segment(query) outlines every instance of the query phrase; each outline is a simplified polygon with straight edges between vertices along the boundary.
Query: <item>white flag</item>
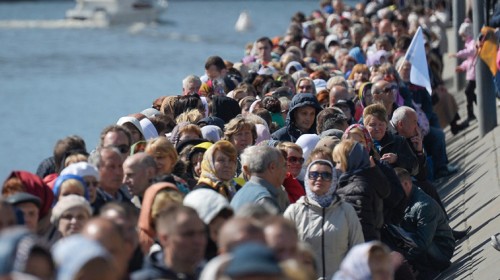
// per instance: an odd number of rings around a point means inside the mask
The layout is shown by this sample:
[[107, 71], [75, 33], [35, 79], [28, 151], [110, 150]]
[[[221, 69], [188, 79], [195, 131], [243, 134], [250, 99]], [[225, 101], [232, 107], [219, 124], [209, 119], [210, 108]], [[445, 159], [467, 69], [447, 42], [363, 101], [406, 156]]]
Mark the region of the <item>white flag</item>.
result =
[[420, 26], [413, 38], [405, 56], [405, 60], [409, 61], [411, 63], [410, 82], [416, 85], [418, 85], [426, 88], [429, 94], [431, 94], [432, 90], [430, 81], [425, 49], [422, 31], [422, 29]]

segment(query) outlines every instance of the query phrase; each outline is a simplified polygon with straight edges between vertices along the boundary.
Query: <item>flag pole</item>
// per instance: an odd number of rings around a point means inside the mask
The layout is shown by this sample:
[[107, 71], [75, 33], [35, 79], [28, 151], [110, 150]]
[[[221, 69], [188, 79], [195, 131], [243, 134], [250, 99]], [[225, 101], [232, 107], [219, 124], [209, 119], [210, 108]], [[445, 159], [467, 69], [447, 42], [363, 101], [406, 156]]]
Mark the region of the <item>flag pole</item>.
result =
[[[497, 126], [497, 114], [495, 90], [494, 87], [492, 74], [484, 61], [477, 59], [481, 61], [476, 64], [476, 87], [478, 111], [479, 131], [480, 137], [483, 137]], [[474, 1], [473, 5], [473, 26], [475, 38], [478, 38], [481, 31], [481, 27], [485, 24], [485, 16], [484, 1]]]

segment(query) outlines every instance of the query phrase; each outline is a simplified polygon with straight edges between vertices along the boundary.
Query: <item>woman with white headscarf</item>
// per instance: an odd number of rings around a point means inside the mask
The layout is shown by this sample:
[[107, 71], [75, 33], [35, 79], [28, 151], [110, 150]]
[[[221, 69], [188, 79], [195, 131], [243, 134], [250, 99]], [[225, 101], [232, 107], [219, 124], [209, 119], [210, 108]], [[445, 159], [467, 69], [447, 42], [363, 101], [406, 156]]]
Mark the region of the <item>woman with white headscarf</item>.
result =
[[377, 241], [373, 241], [361, 244], [356, 246], [351, 250], [349, 252], [342, 262], [340, 269], [334, 276], [332, 280], [389, 280], [394, 279], [394, 269], [392, 263], [392, 258], [390, 254], [389, 248], [382, 243]]
[[296, 203], [289, 206], [284, 213], [284, 217], [294, 222], [298, 230], [300, 239], [310, 244], [316, 253], [317, 266], [319, 273], [318, 277], [325, 279], [331, 279], [332, 275], [338, 270], [341, 262], [351, 248], [357, 244], [364, 242], [361, 225], [354, 209], [351, 205], [343, 201], [336, 195], [337, 177], [335, 169], [333, 165], [330, 161], [322, 160], [315, 160], [306, 168], [305, 184], [306, 196], [301, 197]]

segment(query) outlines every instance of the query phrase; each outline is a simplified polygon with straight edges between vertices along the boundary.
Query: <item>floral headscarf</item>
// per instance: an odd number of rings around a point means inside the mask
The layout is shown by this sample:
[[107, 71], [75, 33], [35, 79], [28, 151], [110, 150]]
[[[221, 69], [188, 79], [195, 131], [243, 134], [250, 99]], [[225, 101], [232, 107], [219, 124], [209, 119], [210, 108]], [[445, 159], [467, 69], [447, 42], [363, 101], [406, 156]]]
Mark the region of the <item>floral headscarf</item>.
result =
[[364, 147], [366, 152], [370, 154], [371, 151], [373, 153], [372, 154], [375, 159], [379, 159], [380, 157], [379, 153], [374, 148], [374, 143], [372, 138], [365, 126], [364, 126], [360, 124], [353, 124], [346, 129], [343, 135], [343, 139], [347, 139], [348, 135], [349, 132], [355, 128], [357, 128], [361, 130], [362, 131], [365, 142], [365, 146]]
[[198, 180], [198, 184], [205, 184], [209, 186], [230, 200], [233, 197], [237, 190], [236, 188], [236, 184], [232, 178], [228, 181], [222, 181], [216, 176], [215, 163], [215, 152], [218, 147], [222, 142], [226, 142], [232, 145], [229, 141], [221, 140], [216, 143], [209, 148], [208, 148], [203, 157], [201, 165], [201, 170], [200, 179]]

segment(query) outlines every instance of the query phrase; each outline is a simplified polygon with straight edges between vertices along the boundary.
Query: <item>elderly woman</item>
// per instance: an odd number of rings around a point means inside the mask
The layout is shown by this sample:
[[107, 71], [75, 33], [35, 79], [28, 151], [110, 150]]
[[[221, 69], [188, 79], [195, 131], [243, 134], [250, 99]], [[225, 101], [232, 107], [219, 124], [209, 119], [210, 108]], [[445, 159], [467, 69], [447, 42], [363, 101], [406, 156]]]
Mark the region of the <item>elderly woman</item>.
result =
[[402, 220], [404, 216], [404, 211], [406, 207], [406, 201], [404, 192], [401, 183], [394, 170], [387, 162], [375, 159], [380, 157], [374, 148], [373, 141], [367, 129], [363, 125], [355, 124], [347, 128], [342, 139], [350, 139], [362, 144], [366, 152], [373, 156], [373, 160], [390, 182], [391, 190], [390, 194], [384, 201], [384, 224], [399, 224]]
[[379, 168], [373, 163], [371, 163], [367, 152], [361, 144], [352, 140], [344, 140], [334, 148], [333, 155], [333, 160], [337, 163], [337, 167], [342, 173], [339, 178], [337, 194], [338, 193], [341, 198], [352, 205], [355, 209], [361, 223], [365, 240], [380, 240], [380, 230], [383, 224], [383, 199], [387, 197], [390, 193], [390, 186], [388, 181]]
[[213, 145], [211, 142], [204, 142], [199, 144], [192, 147], [189, 152], [188, 157], [186, 177], [188, 182], [191, 189], [195, 187], [200, 177], [201, 173], [201, 166], [204, 154], [209, 147]]
[[226, 140], [232, 143], [236, 149], [238, 157], [237, 160], [237, 167], [236, 171], [239, 175], [241, 172], [241, 164], [238, 156], [242, 153], [245, 148], [249, 146], [254, 145], [257, 138], [257, 133], [256, 128], [254, 123], [241, 116], [237, 116], [228, 123], [225, 126], [224, 140]]
[[331, 162], [324, 160], [315, 160], [307, 167], [305, 183], [306, 191], [306, 195], [298, 200], [295, 204], [291, 204], [284, 213], [284, 217], [294, 222], [298, 230], [299, 238], [312, 246], [316, 255], [317, 265], [319, 273], [318, 277], [325, 279], [331, 279], [332, 276], [338, 269], [342, 260], [350, 249], [357, 244], [364, 242], [361, 225], [355, 211], [351, 205], [343, 201], [336, 195], [337, 177], [335, 169]]
[[416, 175], [419, 170], [419, 162], [405, 138], [395, 135], [387, 130], [388, 125], [387, 112], [383, 104], [373, 104], [367, 107], [366, 107], [363, 113], [363, 122], [373, 140], [375, 149], [380, 155], [380, 160], [388, 162], [391, 166], [405, 168], [411, 175]]
[[89, 194], [88, 189], [82, 177], [77, 175], [66, 174], [64, 175], [60, 175], [55, 181], [53, 190], [55, 198], [54, 203], [56, 203], [62, 197], [67, 196], [72, 194], [81, 196], [88, 200], [89, 200]]
[[56, 204], [52, 210], [51, 223], [56, 227], [63, 238], [69, 236], [73, 234], [79, 233], [87, 221], [91, 218], [92, 214], [92, 210], [90, 205], [88, 201], [83, 197], [78, 195], [67, 195], [69, 196], [62, 197]]
[[285, 142], [278, 144], [278, 148], [285, 154], [287, 155], [286, 161], [287, 167], [287, 173], [284, 181], [283, 182], [283, 186], [288, 195], [290, 203], [294, 203], [301, 197], [305, 195], [305, 192], [301, 182], [296, 179], [302, 170], [302, 166], [304, 162], [304, 158], [302, 156], [302, 148], [298, 145], [294, 143], [290, 142]]
[[236, 176], [237, 155], [237, 151], [231, 142], [222, 140], [209, 147], [203, 156], [203, 160], [201, 164], [201, 174], [195, 189], [206, 188], [218, 192], [230, 201], [234, 195], [241, 187], [232, 179]]
[[177, 176], [172, 174], [174, 167], [178, 160], [178, 155], [176, 150], [171, 142], [165, 137], [159, 137], [149, 141], [146, 147], [145, 152], [154, 158], [157, 166], [157, 176], [162, 177], [168, 176], [172, 176], [174, 179], [177, 187], [182, 193], [187, 194], [189, 191], [189, 189], [186, 181], [181, 178]]
[[96, 167], [86, 162], [79, 162], [70, 165], [62, 170], [60, 175], [76, 175], [81, 177], [87, 188], [88, 194], [88, 199], [91, 204], [95, 202], [97, 188], [99, 184], [99, 173]]
[[393, 279], [394, 275], [394, 271], [392, 259], [389, 248], [380, 242], [373, 241], [365, 243], [356, 246], [350, 251], [342, 262], [340, 269], [334, 276], [333, 280], [338, 280], [353, 279], [351, 275], [356, 275], [356, 279]]

